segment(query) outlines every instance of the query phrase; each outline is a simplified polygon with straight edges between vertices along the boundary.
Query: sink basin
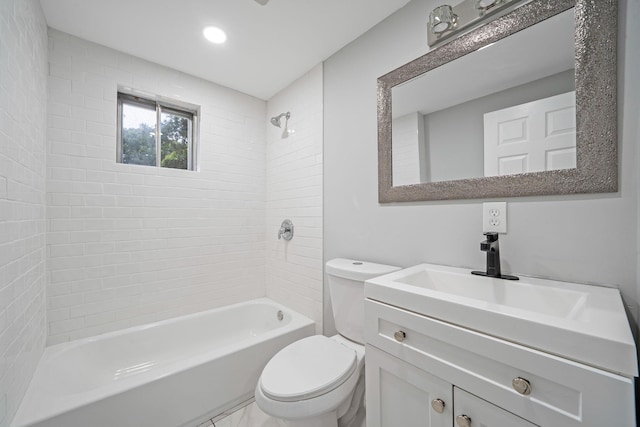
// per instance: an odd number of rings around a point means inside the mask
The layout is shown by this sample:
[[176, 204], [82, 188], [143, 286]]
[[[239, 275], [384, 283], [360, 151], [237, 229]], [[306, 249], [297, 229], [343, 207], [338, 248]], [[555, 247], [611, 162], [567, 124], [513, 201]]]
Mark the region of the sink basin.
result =
[[526, 277], [521, 277], [517, 282], [472, 275], [470, 270], [429, 264], [421, 264], [369, 280], [365, 284], [365, 297], [372, 299], [539, 350], [630, 377], [638, 374], [635, 344], [618, 289]]
[[396, 282], [472, 300], [490, 305], [508, 307], [563, 318], [576, 318], [583, 312], [587, 301], [588, 293], [583, 291], [567, 290], [561, 288], [546, 286], [535, 286], [525, 280], [518, 282], [475, 276], [465, 273], [441, 271], [423, 266], [414, 272], [410, 272], [405, 276], [397, 277]]

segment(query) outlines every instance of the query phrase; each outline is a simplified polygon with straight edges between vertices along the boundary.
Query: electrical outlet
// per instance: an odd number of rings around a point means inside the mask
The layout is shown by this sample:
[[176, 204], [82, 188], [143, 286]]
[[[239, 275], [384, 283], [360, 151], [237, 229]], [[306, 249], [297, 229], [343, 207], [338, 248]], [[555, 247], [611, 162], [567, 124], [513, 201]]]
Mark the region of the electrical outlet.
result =
[[491, 202], [489, 203], [483, 203], [483, 232], [496, 232], [506, 234], [507, 232], [507, 202]]

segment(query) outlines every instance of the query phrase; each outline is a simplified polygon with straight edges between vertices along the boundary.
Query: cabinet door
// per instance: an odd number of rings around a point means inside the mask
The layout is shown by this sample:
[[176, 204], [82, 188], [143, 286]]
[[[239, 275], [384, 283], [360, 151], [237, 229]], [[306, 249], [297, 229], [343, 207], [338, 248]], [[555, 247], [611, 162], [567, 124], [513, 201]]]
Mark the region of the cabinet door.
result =
[[535, 427], [536, 425], [507, 411], [461, 389], [454, 387], [454, 394], [455, 406], [454, 410], [455, 418], [455, 425], [462, 427]]
[[366, 350], [366, 401], [367, 427], [450, 427], [452, 423], [453, 407], [451, 384], [402, 361], [374, 347], [367, 345]]

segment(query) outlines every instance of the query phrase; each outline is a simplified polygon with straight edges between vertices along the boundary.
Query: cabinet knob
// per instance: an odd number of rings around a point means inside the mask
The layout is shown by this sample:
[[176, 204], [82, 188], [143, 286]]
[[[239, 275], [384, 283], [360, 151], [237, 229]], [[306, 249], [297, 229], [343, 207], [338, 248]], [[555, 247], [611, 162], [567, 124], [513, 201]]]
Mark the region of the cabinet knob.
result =
[[471, 418], [466, 415], [458, 415], [456, 418], [456, 422], [459, 427], [471, 427]]
[[439, 399], [435, 399], [431, 401], [431, 403], [432, 409], [436, 412], [440, 414], [444, 412], [445, 407], [445, 403], [443, 400]]
[[397, 331], [394, 333], [394, 337], [398, 342], [402, 342], [404, 341], [406, 337], [406, 333], [403, 331]]
[[512, 385], [515, 390], [519, 393], [523, 395], [528, 395], [531, 393], [532, 389], [531, 385], [529, 381], [525, 379], [520, 377], [517, 377], [512, 380]]

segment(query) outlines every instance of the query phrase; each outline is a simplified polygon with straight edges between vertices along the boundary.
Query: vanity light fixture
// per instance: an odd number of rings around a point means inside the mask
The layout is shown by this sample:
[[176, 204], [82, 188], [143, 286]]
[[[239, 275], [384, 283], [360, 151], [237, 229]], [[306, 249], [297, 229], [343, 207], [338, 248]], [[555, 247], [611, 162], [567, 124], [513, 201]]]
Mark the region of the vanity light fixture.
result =
[[476, 0], [476, 8], [479, 9], [483, 9], [481, 10], [487, 9], [501, 2], [498, 0]]
[[203, 34], [206, 39], [212, 43], [217, 44], [221, 44], [225, 42], [227, 38], [226, 33], [218, 27], [208, 26], [203, 29]]
[[457, 20], [457, 16], [453, 12], [451, 5], [443, 5], [439, 6], [432, 10], [429, 17], [429, 26], [432, 33], [439, 34], [451, 29], [455, 26]]
[[441, 44], [456, 34], [462, 34], [463, 30], [467, 31], [487, 21], [490, 16], [496, 18], [509, 12], [526, 0], [466, 0], [455, 6], [451, 6], [446, 4], [437, 7], [432, 10], [429, 16], [428, 33], [428, 44], [432, 47]]

